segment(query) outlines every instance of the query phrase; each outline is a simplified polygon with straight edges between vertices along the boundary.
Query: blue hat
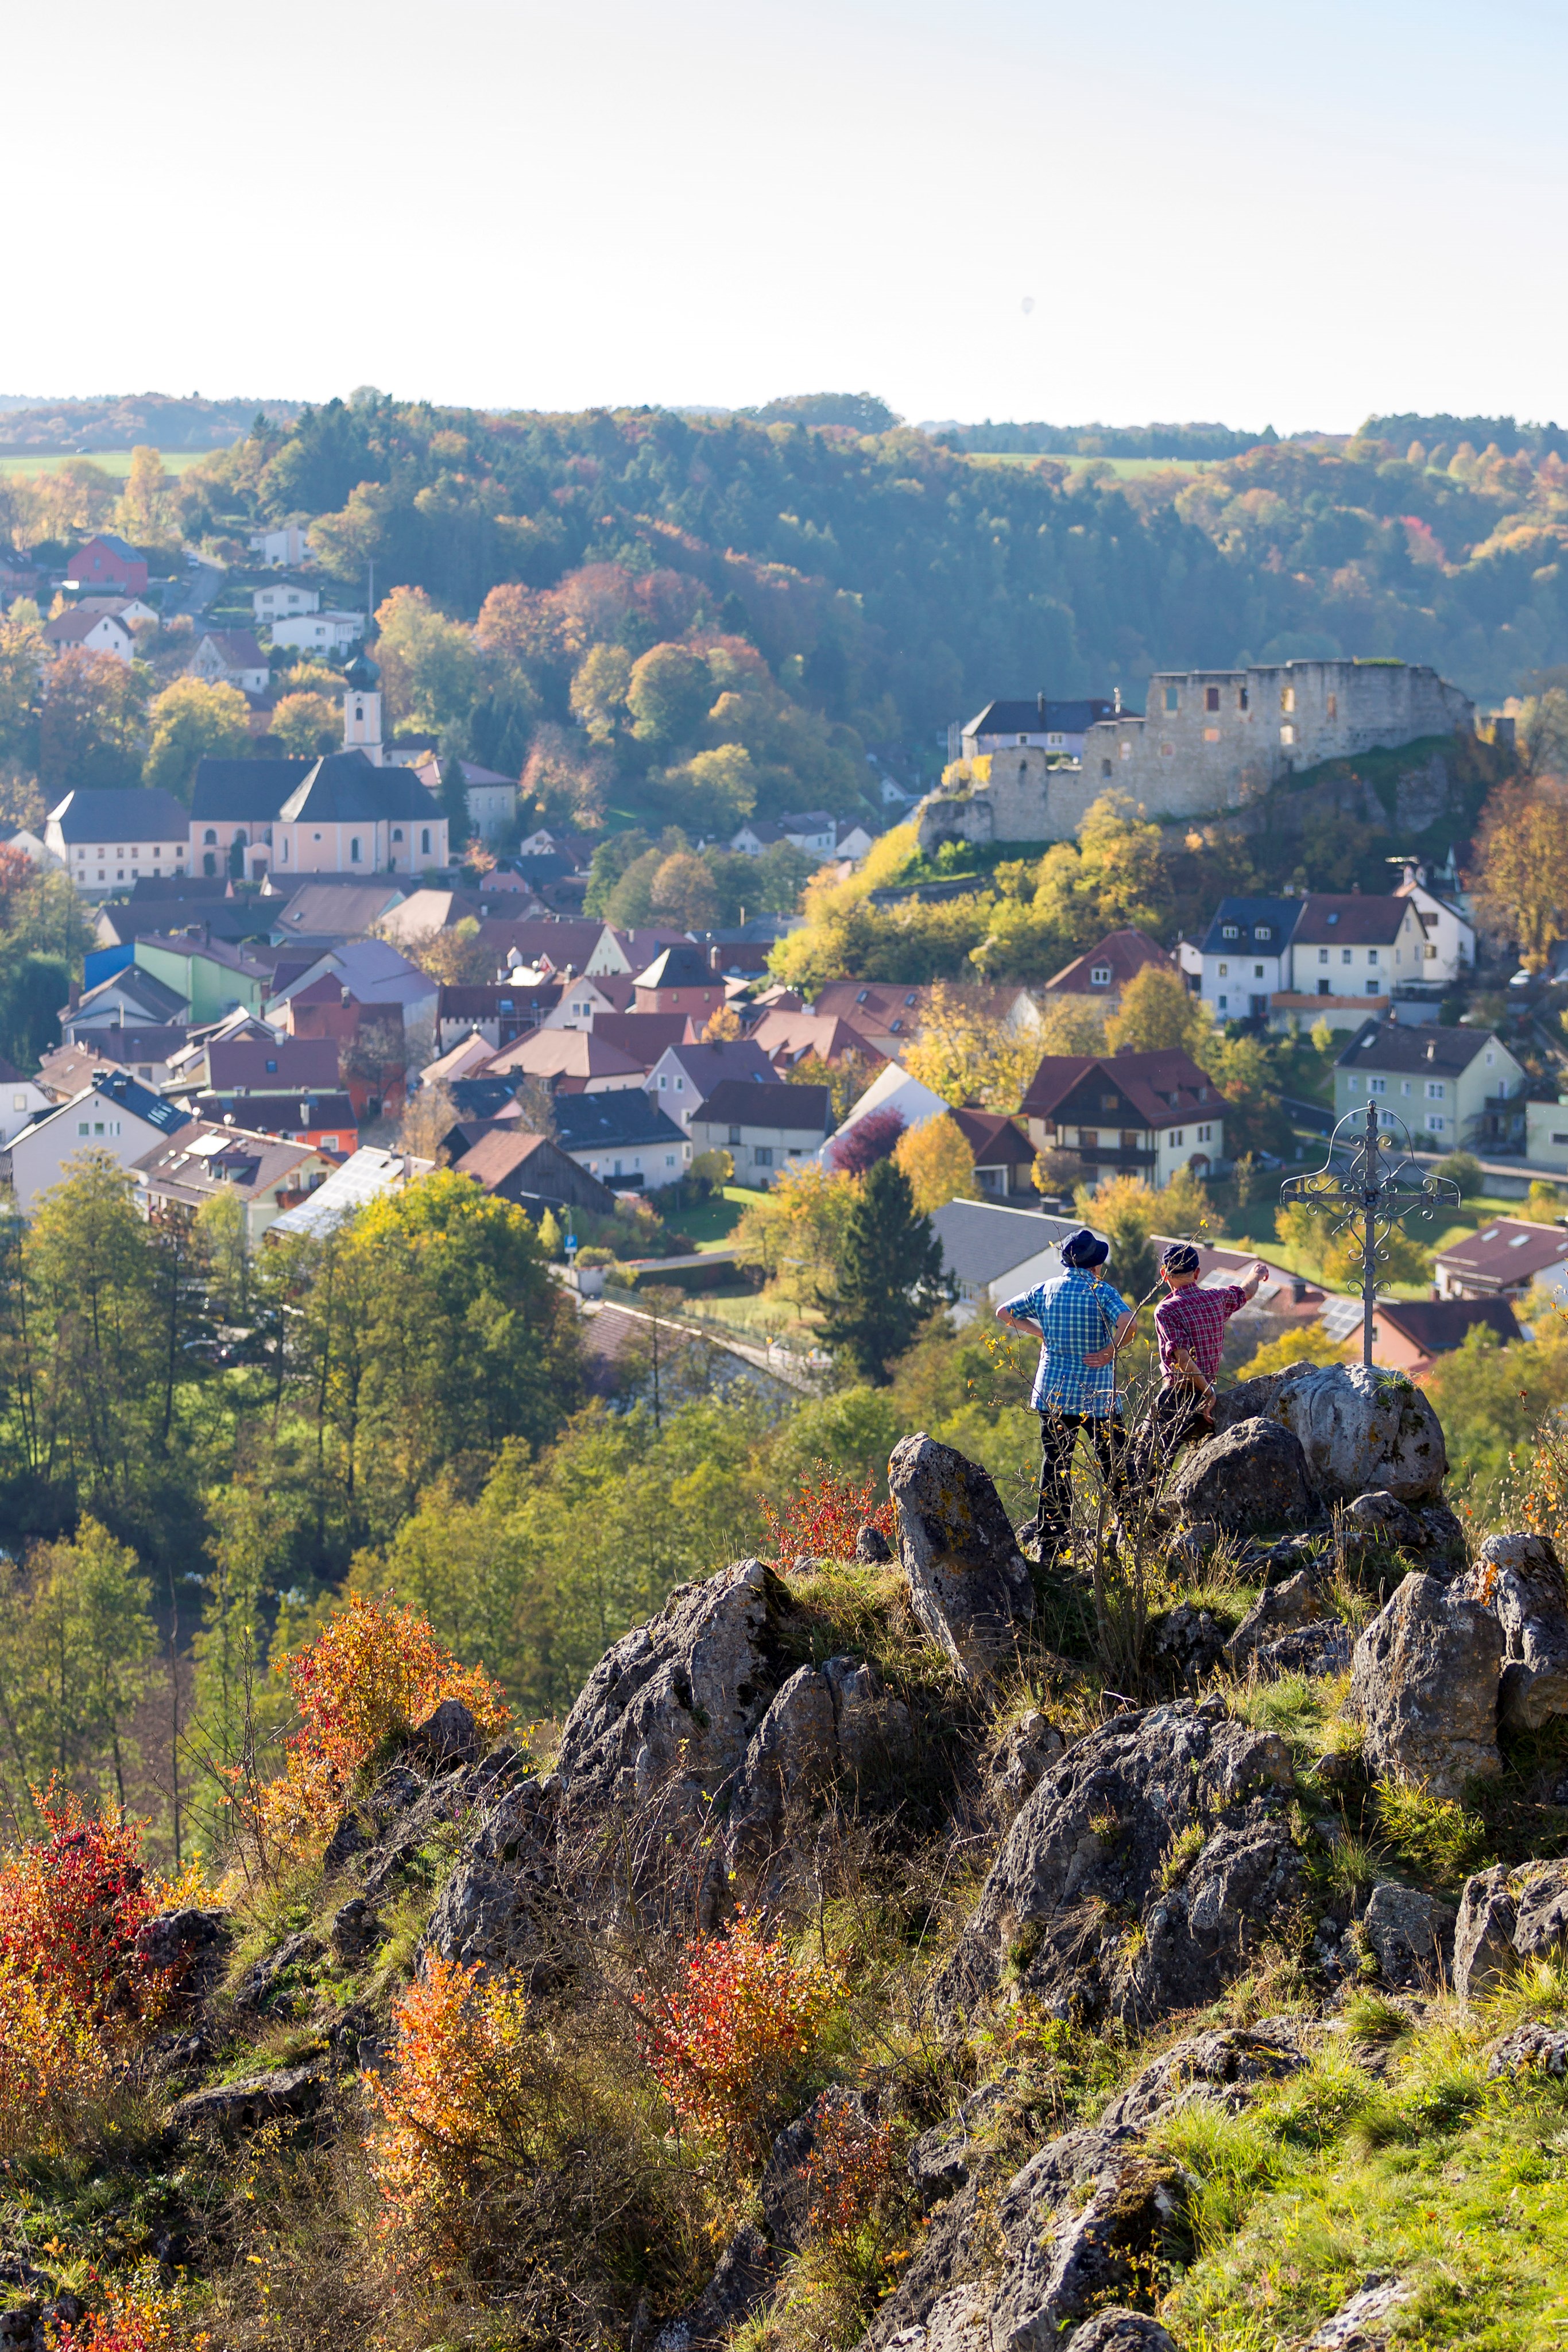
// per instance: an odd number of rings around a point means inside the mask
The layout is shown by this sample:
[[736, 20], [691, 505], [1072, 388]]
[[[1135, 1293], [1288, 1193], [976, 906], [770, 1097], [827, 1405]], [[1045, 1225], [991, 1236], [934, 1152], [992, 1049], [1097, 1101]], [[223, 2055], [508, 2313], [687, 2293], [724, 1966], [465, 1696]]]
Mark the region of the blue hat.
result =
[[1172, 1273], [1197, 1273], [1199, 1269], [1201, 1262], [1197, 1248], [1188, 1242], [1177, 1241], [1167, 1244], [1162, 1252], [1161, 1265]]
[[1078, 1268], [1089, 1268], [1104, 1263], [1110, 1255], [1109, 1244], [1084, 1226], [1068, 1237], [1060, 1244], [1060, 1255], [1064, 1265]]

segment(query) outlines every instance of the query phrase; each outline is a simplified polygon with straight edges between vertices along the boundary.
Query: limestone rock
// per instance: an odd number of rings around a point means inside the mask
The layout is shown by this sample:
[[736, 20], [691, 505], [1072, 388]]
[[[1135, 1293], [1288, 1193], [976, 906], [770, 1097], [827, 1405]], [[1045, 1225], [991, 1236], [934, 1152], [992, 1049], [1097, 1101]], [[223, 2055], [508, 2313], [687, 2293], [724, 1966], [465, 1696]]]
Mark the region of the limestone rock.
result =
[[152, 1969], [166, 1972], [182, 2004], [203, 2000], [214, 1990], [233, 1933], [231, 1919], [225, 1911], [193, 1906], [154, 1915], [142, 1925], [133, 1942], [137, 1957]]
[[1509, 1728], [1536, 1730], [1552, 1716], [1568, 1713], [1568, 1585], [1550, 1538], [1540, 1535], [1512, 1534], [1488, 1538], [1460, 1590], [1492, 1611], [1504, 1633], [1506, 1652], [1500, 1695], [1500, 1719]]
[[992, 2121], [1021, 2077], [1018, 2068], [1009, 2068], [999, 2076], [966, 2097], [954, 2116], [922, 2134], [910, 2151], [906, 2166], [911, 2179], [925, 2201], [930, 2203], [952, 2193], [967, 2180], [974, 2141], [977, 2133]]
[[1009, 1815], [1017, 1811], [1046, 1771], [1062, 1756], [1066, 1744], [1061, 1732], [1037, 1710], [1032, 1710], [1008, 1728], [990, 1760], [987, 1777], [990, 1798]]
[[1560, 2080], [1568, 2077], [1568, 2031], [1531, 2021], [1513, 2029], [1493, 2045], [1488, 2069], [1489, 2078], [1527, 2072], [1540, 2072]]
[[803, 2114], [777, 2134], [759, 2186], [759, 2197], [768, 2233], [774, 2247], [798, 2253], [807, 2240], [821, 2167], [831, 2162], [835, 2145], [848, 2152], [875, 2131], [878, 2121], [876, 2095], [837, 2084], [824, 2091]]
[[1388, 2341], [1390, 2326], [1399, 2306], [1409, 2300], [1416, 2290], [1399, 2280], [1374, 2278], [1312, 2334], [1302, 2352], [1380, 2352]]
[[944, 1649], [966, 1676], [984, 1676], [1016, 1650], [1016, 1631], [1031, 1621], [1035, 1597], [1030, 1569], [1017, 1549], [1013, 1530], [988, 1474], [960, 1454], [922, 1433], [902, 1440], [889, 1458], [889, 1486], [897, 1507], [901, 1561], [908, 1579], [912, 1608], [927, 1636]]
[[334, 1916], [328, 1938], [336, 1956], [346, 1964], [351, 1966], [367, 1957], [380, 1941], [380, 1917], [363, 1896], [354, 1896], [341, 1906]]
[[1194, 1689], [1215, 1669], [1225, 1651], [1225, 1635], [1209, 1611], [1197, 1609], [1189, 1602], [1182, 1602], [1150, 1623], [1149, 1645], [1154, 1656], [1174, 1669], [1181, 1680]]
[[570, 1811], [644, 1805], [672, 1787], [693, 1801], [714, 1798], [731, 1784], [754, 1734], [788, 1674], [779, 1642], [779, 1625], [796, 1612], [783, 1581], [758, 1559], [737, 1561], [705, 1583], [677, 1587], [660, 1613], [617, 1641], [594, 1669], [568, 1717], [555, 1766]]
[[1316, 1504], [1302, 1448], [1292, 1433], [1271, 1420], [1257, 1417], [1239, 1421], [1190, 1450], [1166, 1489], [1167, 1501], [1189, 1521], [1209, 1523], [1232, 1533], [1255, 1535], [1297, 1527], [1314, 1515]]
[[1289, 2027], [1277, 2022], [1252, 2029], [1219, 2029], [1180, 2040], [1155, 2059], [1108, 2105], [1100, 2119], [1103, 2126], [1122, 2125], [1144, 2128], [1194, 2100], [1222, 2107], [1227, 2113], [1240, 2113], [1257, 2089], [1303, 2069], [1308, 2058]]
[[912, 1733], [908, 1710], [901, 1701], [883, 1696], [871, 1665], [840, 1654], [817, 1668], [801, 1665], [774, 1698], [748, 1746], [731, 1803], [727, 1841], [732, 1858], [764, 1853], [776, 1841], [792, 1804], [825, 1798], [847, 1783], [846, 1794], [881, 1769], [883, 1776], [908, 1752]]
[[1515, 1874], [1513, 1887], [1517, 1913], [1513, 1941], [1516, 1952], [1526, 1961], [1558, 1952], [1568, 1938], [1568, 1862], [1525, 1865]]
[[324, 2084], [319, 2067], [313, 2063], [266, 2073], [195, 2092], [177, 2101], [169, 2113], [170, 2126], [182, 2134], [211, 2130], [225, 2134], [255, 2129], [270, 2119], [304, 2117], [314, 2112], [323, 2096]]
[[707, 2288], [689, 2310], [664, 2326], [653, 2338], [651, 2352], [715, 2352], [741, 2323], [750, 2316], [772, 2289], [778, 2274], [775, 2255], [759, 2231], [747, 2223], [732, 2237]]
[[1226, 1660], [1233, 1672], [1242, 1672], [1254, 1653], [1281, 1632], [1299, 1628], [1318, 1617], [1320, 1611], [1318, 1582], [1313, 1570], [1308, 1566], [1283, 1582], [1267, 1587], [1224, 1648]]
[[1356, 1642], [1353, 1663], [1352, 1706], [1364, 1725], [1364, 1750], [1373, 1774], [1425, 1784], [1435, 1796], [1458, 1801], [1469, 1776], [1494, 1777], [1502, 1769], [1496, 1737], [1498, 1685], [1504, 1643], [1496, 1619], [1486, 1609], [1425, 1575], [1411, 1573]]
[[1282, 1372], [1239, 1383], [1217, 1400], [1216, 1427], [1222, 1432], [1242, 1420], [1260, 1414], [1292, 1431], [1303, 1447], [1312, 1485], [1324, 1502], [1349, 1502], [1375, 1488], [1409, 1506], [1437, 1501], [1447, 1472], [1446, 1449], [1440, 1422], [1423, 1392], [1403, 1375], [1356, 1364], [1296, 1365]]
[[559, 1785], [529, 1779], [505, 1790], [482, 1814], [446, 1881], [421, 1942], [420, 1950], [465, 1966], [529, 1965], [530, 1984], [541, 1982], [546, 1915], [557, 1880], [553, 1840]]
[[[1008, 1979], [1057, 2011], [1106, 2006], [1137, 2023], [1214, 1999], [1279, 1913], [1294, 1904], [1300, 1885], [1300, 1864], [1281, 1815], [1292, 1769], [1283, 1740], [1231, 1720], [1214, 1700], [1200, 1707], [1185, 1703], [1120, 1717], [1077, 1743], [1041, 1780], [1002, 1844], [957, 1949], [936, 1982], [937, 2010], [949, 2018], [967, 2014]], [[1169, 1859], [1182, 1832], [1196, 1823], [1205, 1842], [1185, 1868]]]
[[1396, 1882], [1384, 1881], [1375, 1885], [1361, 1923], [1385, 1981], [1393, 1986], [1435, 1986], [1444, 1973], [1457, 1919], [1453, 1906]]
[[1427, 1572], [1447, 1579], [1464, 1569], [1468, 1561], [1464, 1529], [1454, 1513], [1441, 1501], [1411, 1507], [1383, 1488], [1360, 1495], [1347, 1507], [1345, 1538], [1364, 1538], [1369, 1545], [1404, 1552]]
[[1453, 1961], [1453, 1980], [1456, 1992], [1466, 2000], [1490, 1990], [1511, 1972], [1514, 1961], [1513, 1937], [1518, 1916], [1511, 1888], [1511, 1873], [1507, 1865], [1498, 1864], [1468, 1879], [1462, 1891], [1456, 1922]]
[[880, 1565], [889, 1563], [894, 1556], [887, 1538], [875, 1525], [866, 1523], [857, 1532], [854, 1552], [855, 1559], [864, 1564]]
[[260, 2012], [271, 2007], [283, 1992], [282, 1980], [287, 1972], [320, 1956], [324, 1948], [319, 1939], [308, 1931], [296, 1934], [254, 1964], [241, 1979], [234, 1994], [234, 2005], [237, 2010]]
[[440, 1703], [434, 1711], [408, 1734], [407, 1753], [428, 1769], [438, 1770], [476, 1760], [484, 1741], [469, 1708], [460, 1700], [450, 1696]]
[[1262, 1679], [1274, 1679], [1288, 1674], [1303, 1674], [1315, 1677], [1342, 1674], [1350, 1668], [1354, 1643], [1350, 1630], [1340, 1619], [1319, 1619], [1263, 1643], [1252, 1654], [1256, 1671]]
[[1119, 2305], [1104, 2306], [1064, 2340], [1066, 2352], [1178, 2352], [1175, 2340], [1159, 2322], [1150, 2316]]

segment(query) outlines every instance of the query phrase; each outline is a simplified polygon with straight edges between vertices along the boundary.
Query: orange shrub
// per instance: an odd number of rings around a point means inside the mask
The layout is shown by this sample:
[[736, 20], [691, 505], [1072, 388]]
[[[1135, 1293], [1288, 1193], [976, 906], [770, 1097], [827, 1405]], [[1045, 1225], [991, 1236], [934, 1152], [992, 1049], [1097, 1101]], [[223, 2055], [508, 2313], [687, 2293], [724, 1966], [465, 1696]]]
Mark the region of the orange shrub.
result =
[[79, 2325], [59, 2324], [51, 2327], [50, 2339], [56, 2352], [199, 2352], [212, 2341], [206, 2330], [193, 2336], [182, 2325], [182, 2298], [162, 2286], [155, 2268], [150, 2267], [131, 2281], [104, 2283], [105, 2303]]
[[437, 1642], [428, 1622], [412, 1609], [356, 1595], [309, 1645], [277, 1661], [277, 1671], [286, 1675], [302, 1721], [288, 1743], [285, 1774], [261, 1790], [259, 1802], [263, 1830], [287, 1844], [301, 1844], [330, 1832], [355, 1775], [389, 1734], [421, 1720], [446, 1697], [463, 1701], [483, 1730], [498, 1731], [510, 1718], [503, 1693], [480, 1667], [465, 1668]]
[[396, 2041], [387, 2076], [366, 2074], [363, 2085], [382, 2119], [368, 2147], [371, 2169], [382, 2200], [382, 2228], [404, 2238], [428, 2260], [453, 2257], [463, 2250], [477, 2194], [487, 2174], [514, 2167], [525, 2151], [530, 2084], [524, 2062], [526, 2003], [520, 1991], [498, 1983], [481, 1983], [478, 1964], [466, 1969], [431, 1956], [424, 1972], [392, 2005]]
[[779, 1946], [766, 1942], [758, 1923], [740, 1912], [728, 1932], [687, 1942], [674, 1988], [654, 1997], [640, 2031], [645, 2058], [677, 2114], [698, 2129], [743, 2147], [755, 2147], [766, 2111], [781, 2085], [809, 2053], [838, 1989], [831, 1973], [818, 1962], [800, 1963]]
[[167, 1977], [147, 1968], [133, 1952], [135, 1936], [160, 1904], [160, 1894], [147, 1885], [141, 1860], [142, 1822], [87, 1812], [78, 1797], [51, 1786], [34, 1799], [50, 1835], [13, 1851], [0, 1864], [0, 1958], [20, 1974], [36, 1977], [52, 2000], [57, 1995], [83, 2020], [95, 2025], [110, 2015], [145, 2021], [161, 2008], [168, 1989]]
[[111, 2074], [109, 2054], [94, 2025], [74, 2007], [60, 1987], [4, 1958], [0, 1959], [0, 2158], [66, 2144], [107, 2090]]
[[890, 2120], [865, 2120], [851, 2107], [837, 2105], [828, 2109], [817, 2128], [812, 2157], [809, 2226], [814, 2235], [838, 2246], [847, 2246], [854, 2240], [887, 2191], [894, 2176], [896, 2131]]
[[827, 1462], [819, 1457], [780, 1512], [765, 1498], [758, 1497], [758, 1507], [767, 1528], [772, 1556], [785, 1569], [807, 1558], [852, 1559], [859, 1528], [871, 1523], [892, 1543], [896, 1521], [892, 1500], [873, 1504], [874, 1480], [857, 1487], [849, 1478], [834, 1473]]

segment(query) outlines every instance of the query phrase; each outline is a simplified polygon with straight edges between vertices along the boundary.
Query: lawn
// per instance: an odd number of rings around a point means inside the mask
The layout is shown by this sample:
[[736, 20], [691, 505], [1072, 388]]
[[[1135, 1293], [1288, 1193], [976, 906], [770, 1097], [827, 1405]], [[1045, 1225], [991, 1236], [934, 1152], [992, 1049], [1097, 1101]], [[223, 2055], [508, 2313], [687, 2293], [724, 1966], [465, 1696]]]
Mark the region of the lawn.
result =
[[[68, 457], [82, 456], [107, 473], [120, 479], [129, 476], [132, 453], [127, 449], [105, 452], [34, 452], [0, 454], [0, 474], [31, 478], [57, 469]], [[180, 473], [211, 452], [191, 451], [166, 451], [159, 453], [166, 473]]]
[[689, 1236], [699, 1252], [723, 1247], [730, 1239], [746, 1208], [766, 1197], [761, 1192], [732, 1184], [690, 1211], [677, 1213], [674, 1222], [682, 1233]]
[[[1134, 478], [1152, 474], [1173, 471], [1188, 472], [1202, 470], [1229, 460], [1209, 459], [1065, 456], [1051, 456], [1051, 462], [1079, 470], [1091, 464], [1109, 467], [1117, 477]], [[970, 462], [981, 465], [1019, 466], [1034, 463], [1041, 453], [998, 453], [968, 452]]]

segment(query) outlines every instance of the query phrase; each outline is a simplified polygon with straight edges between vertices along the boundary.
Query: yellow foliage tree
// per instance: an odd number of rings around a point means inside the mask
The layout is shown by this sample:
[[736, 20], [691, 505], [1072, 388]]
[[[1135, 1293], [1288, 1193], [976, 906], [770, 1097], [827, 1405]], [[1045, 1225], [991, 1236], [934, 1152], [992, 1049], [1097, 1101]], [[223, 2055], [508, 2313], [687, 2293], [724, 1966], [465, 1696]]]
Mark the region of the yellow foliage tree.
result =
[[249, 743], [249, 707], [242, 691], [228, 683], [208, 683], [195, 677], [178, 677], [152, 700], [149, 713], [150, 740], [142, 772], [143, 783], [166, 790], [178, 798], [188, 800], [197, 761], [204, 754], [237, 756]]
[[978, 1198], [979, 1192], [971, 1151], [956, 1124], [949, 1118], [935, 1118], [905, 1132], [894, 1149], [894, 1159], [911, 1181], [917, 1212], [926, 1215], [955, 1198]]
[[853, 1182], [810, 1160], [784, 1167], [765, 1200], [748, 1204], [733, 1238], [742, 1263], [758, 1265], [782, 1287], [808, 1297], [836, 1265], [845, 1231], [858, 1195]]
[[1040, 1026], [1030, 1033], [1035, 1052], [1041, 1058], [1047, 1055], [1096, 1055], [1107, 1050], [1105, 1005], [1100, 1000], [1064, 994], [1046, 996], [1041, 1003]]
[[917, 1040], [903, 1054], [904, 1066], [922, 1083], [955, 1108], [970, 1101], [1009, 1111], [1018, 1106], [1042, 1053], [1035, 1032], [1004, 1029], [980, 1002], [952, 984], [938, 982], [933, 989]]
[[1238, 1381], [1250, 1380], [1282, 1370], [1301, 1362], [1327, 1363], [1343, 1360], [1344, 1346], [1330, 1339], [1321, 1323], [1315, 1320], [1304, 1327], [1283, 1333], [1280, 1339], [1262, 1344], [1237, 1372]]
[[1105, 1041], [1110, 1050], [1144, 1053], [1176, 1049], [1196, 1055], [1212, 1024], [1207, 1006], [1187, 988], [1180, 972], [1168, 966], [1148, 963], [1133, 976], [1122, 992], [1120, 1004], [1105, 1022]]
[[1516, 941], [1523, 967], [1533, 972], [1543, 969], [1552, 944], [1568, 934], [1568, 805], [1563, 785], [1510, 783], [1497, 788], [1487, 803], [1477, 844], [1474, 884], [1476, 905], [1485, 928], [1496, 938]]
[[742, 1033], [740, 1016], [733, 1004], [725, 1003], [716, 1008], [705, 1027], [703, 1034], [706, 1040], [713, 1042], [738, 1041]]

